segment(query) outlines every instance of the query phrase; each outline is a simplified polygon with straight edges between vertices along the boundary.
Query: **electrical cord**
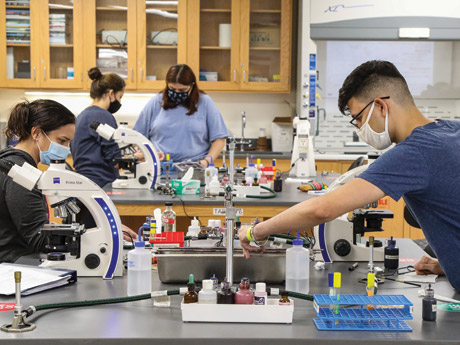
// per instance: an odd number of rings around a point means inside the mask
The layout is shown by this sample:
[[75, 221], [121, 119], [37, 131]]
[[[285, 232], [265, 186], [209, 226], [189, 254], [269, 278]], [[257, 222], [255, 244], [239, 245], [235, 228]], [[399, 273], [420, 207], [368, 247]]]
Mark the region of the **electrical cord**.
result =
[[131, 239], [131, 243], [133, 244], [134, 247], [134, 240], [131, 234], [128, 232], [124, 230], [123, 229], [123, 233], [127, 234], [130, 238]]
[[[186, 212], [185, 204], [183, 200], [176, 194], [174, 195], [173, 195], [172, 199], [177, 199], [181, 202], [185, 216], [192, 220], [195, 218], [191, 216]], [[200, 219], [198, 217], [197, 221], [198, 220], [201, 227], [202, 225], [202, 223]]]
[[246, 195], [246, 198], [265, 199], [269, 199], [274, 198], [278, 195], [277, 194], [273, 189], [263, 186], [260, 186], [261, 188], [270, 192], [272, 194], [268, 195]]
[[[167, 28], [159, 31], [152, 37], [151, 37], [150, 41], [152, 45], [161, 45], [160, 43], [156, 43], [155, 44], [154, 39], [163, 32], [168, 31], [176, 31], [177, 33], [177, 29], [173, 27], [169, 28]], [[149, 41], [148, 37], [147, 40], [148, 41]]]

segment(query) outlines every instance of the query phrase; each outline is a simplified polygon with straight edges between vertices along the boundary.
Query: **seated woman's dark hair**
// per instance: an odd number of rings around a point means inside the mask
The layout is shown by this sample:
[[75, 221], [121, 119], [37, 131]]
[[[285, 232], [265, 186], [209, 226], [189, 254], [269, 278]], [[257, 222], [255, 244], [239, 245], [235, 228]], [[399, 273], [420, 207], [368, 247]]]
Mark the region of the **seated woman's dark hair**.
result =
[[13, 139], [15, 135], [21, 141], [30, 137], [32, 128], [37, 127], [46, 133], [68, 124], [73, 124], [77, 121], [75, 115], [63, 105], [53, 100], [43, 99], [40, 99], [30, 102], [26, 100], [23, 102], [17, 104], [12, 108], [5, 131], [5, 135], [10, 139]]
[[108, 91], [113, 89], [114, 93], [124, 90], [126, 84], [124, 80], [118, 75], [114, 73], [110, 73], [102, 74], [98, 67], [93, 67], [88, 71], [88, 75], [93, 82], [92, 82], [90, 90], [90, 97], [93, 99], [99, 99]]

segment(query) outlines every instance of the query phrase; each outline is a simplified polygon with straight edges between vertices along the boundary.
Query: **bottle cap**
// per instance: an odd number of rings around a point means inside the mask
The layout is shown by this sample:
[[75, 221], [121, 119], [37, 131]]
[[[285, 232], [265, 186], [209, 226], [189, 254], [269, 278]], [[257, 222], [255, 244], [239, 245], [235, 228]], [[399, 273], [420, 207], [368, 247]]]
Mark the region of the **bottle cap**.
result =
[[193, 227], [197, 227], [199, 226], [199, 222], [196, 218], [195, 216], [194, 218], [191, 222], [191, 226]]
[[288, 291], [286, 290], [282, 290], [280, 293], [281, 296], [288, 296]]
[[341, 273], [339, 272], [334, 272], [334, 288], [340, 288], [341, 286]]
[[299, 230], [297, 230], [297, 239], [294, 239], [292, 242], [294, 246], [303, 246], [303, 239], [302, 241], [299, 237]]
[[208, 167], [215, 166], [215, 164], [213, 162], [213, 157], [211, 155], [207, 155], [204, 157], [210, 157], [211, 160], [209, 164], [208, 163]]
[[370, 288], [374, 288], [375, 286], [375, 274], [373, 273], [368, 273], [367, 280], [367, 287]]
[[195, 275], [191, 274], [189, 276], [189, 283], [194, 283], [194, 276]]
[[388, 240], [388, 247], [391, 248], [395, 248], [396, 244], [396, 240], [393, 240], [393, 236], [390, 237], [392, 238]]
[[202, 281], [203, 290], [212, 290], [213, 288], [213, 281], [209, 279], [205, 280]]
[[171, 206], [174, 204], [171, 202], [165, 202], [165, 206]]
[[262, 282], [258, 283], [256, 283], [256, 292], [266, 292], [266, 284]]
[[328, 285], [330, 288], [334, 287], [334, 273], [328, 273]]
[[135, 249], [136, 248], [145, 248], [145, 241], [142, 241], [143, 236], [142, 233], [143, 228], [142, 226], [139, 230], [138, 235], [138, 240], [134, 242]]

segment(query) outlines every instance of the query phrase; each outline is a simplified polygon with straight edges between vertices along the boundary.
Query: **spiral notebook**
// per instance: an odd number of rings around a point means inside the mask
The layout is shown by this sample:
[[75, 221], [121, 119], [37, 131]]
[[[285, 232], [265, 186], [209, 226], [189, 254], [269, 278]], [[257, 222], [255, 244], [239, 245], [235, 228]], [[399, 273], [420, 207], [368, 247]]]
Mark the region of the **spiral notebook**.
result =
[[15, 287], [14, 272], [19, 271], [21, 272], [21, 295], [25, 296], [46, 290], [73, 283], [77, 281], [77, 275], [75, 270], [59, 269], [54, 268], [33, 266], [7, 263], [0, 263], [0, 295], [11, 295], [15, 294]]

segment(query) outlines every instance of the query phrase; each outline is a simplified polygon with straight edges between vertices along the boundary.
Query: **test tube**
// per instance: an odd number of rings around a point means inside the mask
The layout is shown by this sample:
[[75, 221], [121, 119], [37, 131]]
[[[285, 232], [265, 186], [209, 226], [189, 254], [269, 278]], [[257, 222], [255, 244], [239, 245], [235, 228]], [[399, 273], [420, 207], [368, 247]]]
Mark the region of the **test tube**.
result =
[[369, 273], [374, 273], [374, 258], [373, 254], [374, 242], [374, 236], [369, 236], [369, 251], [370, 255], [368, 267]]
[[[367, 296], [370, 297], [374, 296], [375, 286], [375, 274], [373, 273], [368, 273], [367, 278], [367, 286], [366, 291], [367, 289]], [[373, 305], [368, 305], [368, 310], [374, 310], [374, 309]]]
[[[340, 298], [341, 278], [341, 273], [339, 272], [334, 272], [334, 288], [336, 292], [336, 299], [337, 301], [336, 312], [334, 313], [339, 314], [339, 303], [338, 305]], [[336, 319], [335, 323], [337, 326], [338, 322], [338, 319]]]
[[[336, 295], [336, 292], [334, 286], [334, 273], [328, 273], [329, 297], [330, 295], [331, 299], [332, 301]], [[330, 310], [333, 312], [335, 308], [335, 305], [333, 304], [330, 305]]]

